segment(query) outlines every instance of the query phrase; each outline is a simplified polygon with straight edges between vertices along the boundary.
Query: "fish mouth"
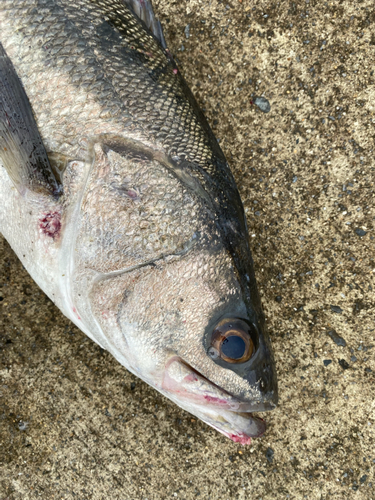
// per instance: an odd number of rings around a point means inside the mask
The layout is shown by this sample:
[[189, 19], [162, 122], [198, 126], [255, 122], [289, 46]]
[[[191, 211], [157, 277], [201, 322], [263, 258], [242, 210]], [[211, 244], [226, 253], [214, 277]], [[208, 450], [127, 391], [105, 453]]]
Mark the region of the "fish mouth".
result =
[[270, 411], [276, 407], [275, 397], [271, 394], [259, 395], [256, 401], [243, 401], [216, 385], [177, 356], [173, 356], [166, 365], [162, 385], [162, 392], [179, 406], [191, 413], [233, 441], [243, 444], [250, 444], [252, 438], [262, 436], [267, 428], [264, 420], [253, 415], [252, 411]]

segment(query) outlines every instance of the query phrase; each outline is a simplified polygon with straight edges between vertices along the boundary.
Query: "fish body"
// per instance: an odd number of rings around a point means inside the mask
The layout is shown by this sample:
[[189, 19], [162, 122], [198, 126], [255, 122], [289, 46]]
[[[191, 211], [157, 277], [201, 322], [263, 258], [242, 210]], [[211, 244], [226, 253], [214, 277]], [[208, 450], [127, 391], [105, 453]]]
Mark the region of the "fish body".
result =
[[160, 26], [147, 2], [115, 0], [20, 0], [16, 2], [5, 0], [0, 5], [0, 229], [32, 277], [62, 312], [93, 340], [112, 353], [121, 364], [182, 407], [232, 439], [245, 444], [265, 431], [265, 423], [250, 412], [274, 409], [277, 402], [277, 383], [272, 353], [255, 280], [244, 211], [235, 182], [222, 151], [165, 45]]

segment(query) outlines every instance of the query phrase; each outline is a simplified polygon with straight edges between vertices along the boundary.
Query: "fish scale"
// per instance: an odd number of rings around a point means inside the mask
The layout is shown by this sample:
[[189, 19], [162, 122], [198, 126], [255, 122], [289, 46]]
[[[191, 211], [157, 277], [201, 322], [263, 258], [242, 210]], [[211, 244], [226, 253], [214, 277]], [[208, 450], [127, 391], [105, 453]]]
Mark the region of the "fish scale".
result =
[[[166, 46], [162, 32], [148, 0], [76, 0], [20, 0], [16, 2], [5, 0], [0, 5], [0, 229], [31, 275], [66, 316], [102, 347], [109, 350], [121, 364], [184, 408], [235, 441], [249, 443], [250, 437], [264, 433], [265, 424], [249, 412], [274, 409], [277, 401], [277, 382], [272, 353], [256, 284], [244, 212], [237, 187], [221, 149]], [[221, 350], [221, 342], [230, 343], [233, 336], [241, 336], [240, 348]], [[223, 354], [243, 350], [236, 359]]]
[[[166, 175], [163, 167], [155, 163], [150, 163], [141, 159], [133, 158], [126, 162], [126, 167], [123, 166], [123, 157], [114, 153], [110, 154], [116, 158], [112, 162], [113, 168], [109, 169], [104, 179], [93, 173], [82, 202], [82, 211], [85, 216], [84, 222], [81, 226], [76, 247], [83, 265], [92, 267], [91, 258], [95, 259], [95, 268], [100, 272], [107, 272], [140, 264], [144, 262], [160, 259], [164, 255], [180, 252], [184, 250], [184, 245], [192, 239], [195, 232], [199, 229], [198, 218], [193, 216], [196, 201], [184, 187], [171, 174]], [[89, 252], [93, 241], [98, 245], [94, 232], [102, 227], [100, 247], [111, 250], [111, 260], [100, 254], [98, 262], [96, 252]], [[127, 196], [127, 187], [138, 187], [137, 198], [132, 199]], [[105, 228], [102, 223], [102, 213], [95, 207], [105, 205], [106, 209]], [[125, 209], [117, 211], [120, 204]], [[162, 215], [162, 223], [157, 222]], [[123, 237], [124, 232], [128, 238]]]

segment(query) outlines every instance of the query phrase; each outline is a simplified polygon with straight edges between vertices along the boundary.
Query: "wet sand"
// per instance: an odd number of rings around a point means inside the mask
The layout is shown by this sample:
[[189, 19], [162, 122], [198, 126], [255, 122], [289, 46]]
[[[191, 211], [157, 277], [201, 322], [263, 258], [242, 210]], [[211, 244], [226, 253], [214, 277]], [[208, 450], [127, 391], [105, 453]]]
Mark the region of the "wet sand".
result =
[[[0, 241], [0, 308], [0, 500], [59, 499], [240, 499], [263, 500], [284, 499], [375, 499], [375, 439], [374, 240], [375, 32], [373, 2], [220, 2], [159, 0], [156, 4], [171, 52], [177, 56], [181, 69], [204, 111], [228, 158], [245, 205], [256, 272], [275, 354], [279, 380], [280, 403], [274, 412], [262, 415], [269, 425], [265, 435], [246, 447], [234, 443], [184, 412], [128, 372], [70, 323], [37, 287], [4, 240]], [[264, 114], [254, 103], [260, 95], [268, 99], [272, 109]]]

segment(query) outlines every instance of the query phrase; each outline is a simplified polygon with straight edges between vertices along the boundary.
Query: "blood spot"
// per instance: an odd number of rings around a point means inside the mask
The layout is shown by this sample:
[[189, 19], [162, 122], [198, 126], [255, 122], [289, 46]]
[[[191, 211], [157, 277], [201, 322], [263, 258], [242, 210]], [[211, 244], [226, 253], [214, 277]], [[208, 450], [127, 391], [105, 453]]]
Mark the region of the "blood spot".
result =
[[46, 213], [39, 221], [39, 227], [42, 233], [54, 239], [58, 236], [61, 228], [61, 214], [58, 212], [54, 212], [50, 213]]
[[243, 434], [235, 435], [237, 434], [228, 434], [228, 436], [233, 442], [242, 444], [243, 445], [247, 445], [251, 444], [251, 438]]
[[224, 399], [219, 398], [210, 396], [208, 395], [204, 395], [204, 398], [207, 403], [212, 403], [212, 404], [228, 406], [228, 401]]
[[78, 320], [82, 320], [81, 319], [75, 307], [73, 307], [73, 309], [72, 309], [74, 314], [75, 314], [78, 319]]
[[130, 198], [134, 200], [138, 198], [138, 194], [135, 190], [131, 189], [129, 189], [126, 193], [126, 195]]

